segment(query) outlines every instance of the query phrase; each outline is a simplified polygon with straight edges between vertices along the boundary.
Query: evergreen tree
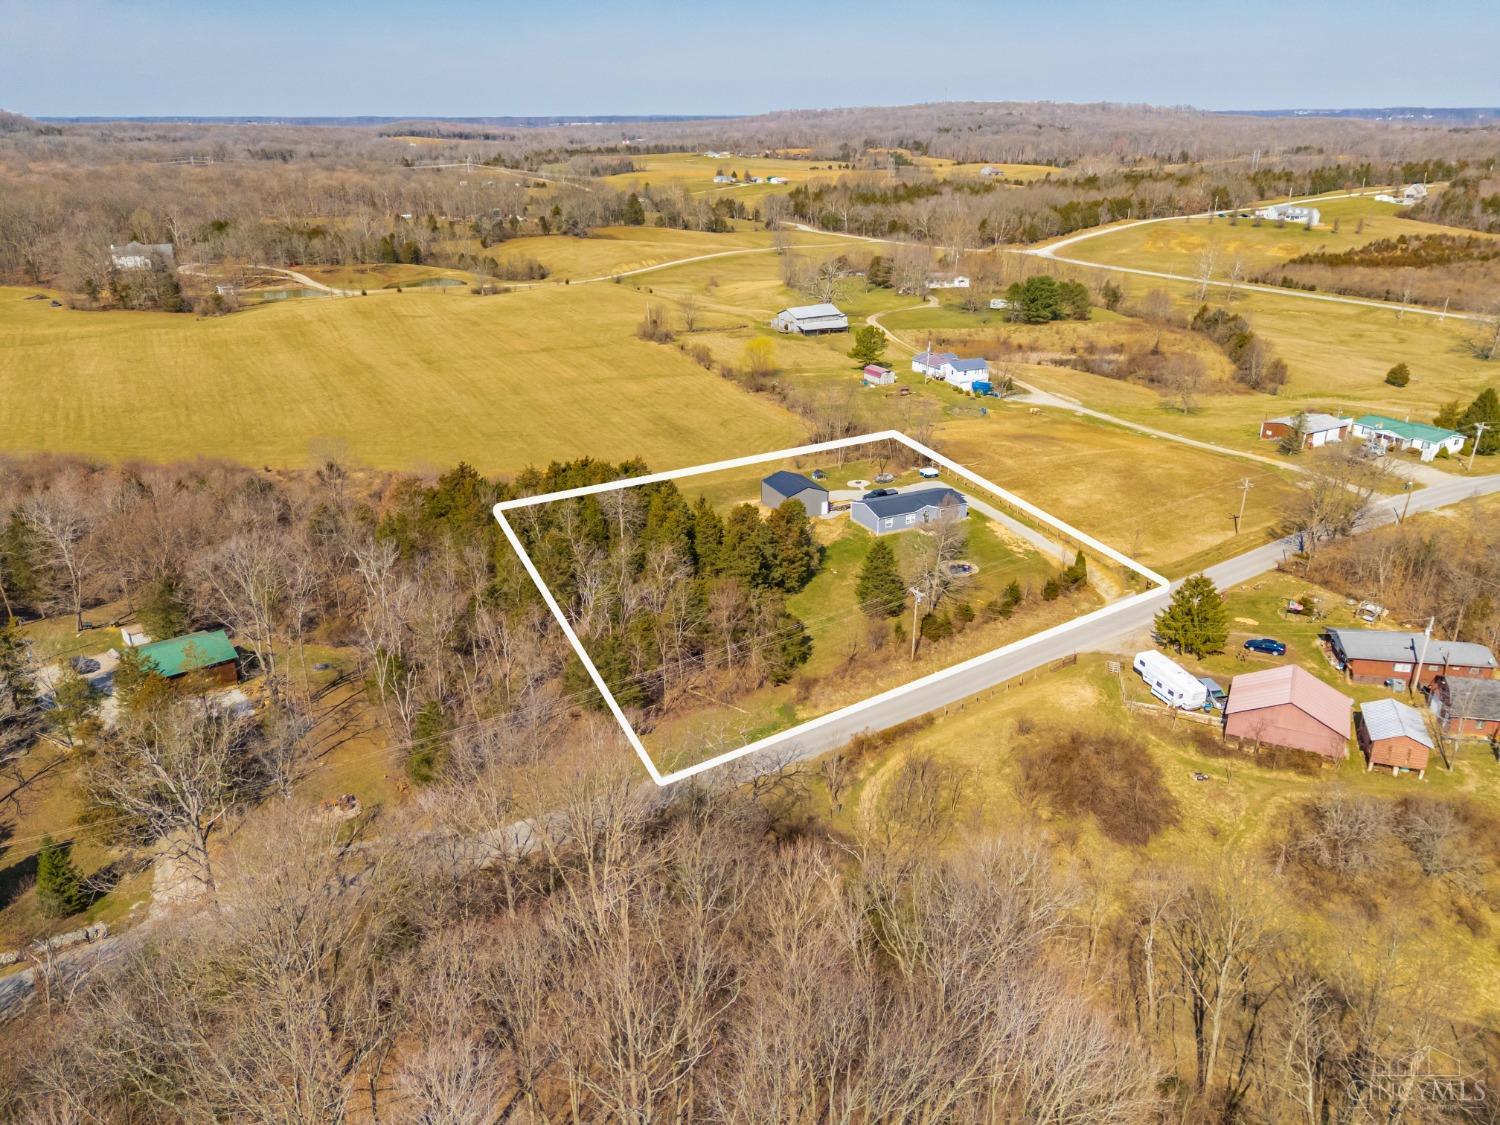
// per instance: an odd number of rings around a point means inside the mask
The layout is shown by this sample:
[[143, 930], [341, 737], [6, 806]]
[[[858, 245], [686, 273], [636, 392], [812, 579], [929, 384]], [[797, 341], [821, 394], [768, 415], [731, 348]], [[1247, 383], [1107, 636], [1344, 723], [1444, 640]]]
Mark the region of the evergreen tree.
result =
[[693, 509], [693, 541], [698, 573], [705, 576], [714, 576], [722, 572], [722, 555], [724, 536], [724, 521], [704, 497], [700, 495]]
[[767, 529], [753, 504], [742, 504], [732, 510], [724, 525], [724, 533], [720, 555], [720, 568], [722, 573], [740, 580], [748, 587], [754, 588], [766, 584], [769, 547]]
[[1488, 388], [1480, 393], [1459, 419], [1458, 429], [1470, 440], [1475, 440], [1478, 422], [1486, 425], [1477, 440], [1477, 454], [1484, 456], [1500, 453], [1500, 396], [1494, 388]]
[[1399, 388], [1405, 387], [1410, 383], [1411, 373], [1407, 363], [1401, 362], [1392, 367], [1387, 373], [1384, 380], [1386, 384]]
[[77, 913], [87, 905], [88, 896], [83, 885], [82, 876], [71, 857], [70, 850], [55, 843], [48, 834], [43, 838], [37, 858], [36, 890], [38, 901], [43, 912], [50, 917], [62, 917]]
[[152, 638], [165, 639], [180, 636], [188, 631], [191, 623], [191, 617], [189, 608], [179, 592], [176, 583], [170, 578], [162, 578], [148, 586], [139, 608], [138, 617], [141, 624]]
[[1076, 554], [1073, 563], [1061, 573], [1059, 581], [1063, 590], [1070, 591], [1083, 586], [1087, 580], [1087, 559], [1080, 549]]
[[636, 193], [632, 192], [628, 196], [624, 208], [623, 221], [625, 225], [640, 226], [644, 225], [646, 220], [645, 211], [642, 203]]
[[1292, 418], [1292, 424], [1287, 433], [1280, 439], [1279, 448], [1284, 454], [1295, 455], [1303, 451], [1308, 431], [1308, 421], [1306, 413], [1299, 410]]
[[434, 700], [424, 705], [418, 712], [413, 723], [413, 744], [409, 749], [406, 764], [406, 771], [411, 780], [420, 785], [426, 785], [435, 780], [447, 750], [447, 738], [451, 724], [440, 703]]
[[54, 705], [49, 714], [50, 720], [64, 736], [71, 747], [77, 739], [88, 737], [92, 730], [99, 705], [98, 695], [88, 680], [65, 662], [53, 688]]
[[1048, 601], [1055, 600], [1060, 596], [1061, 590], [1060, 585], [1056, 577], [1049, 577], [1042, 587], [1042, 598]]
[[794, 499], [787, 499], [766, 520], [768, 539], [768, 565], [767, 580], [770, 585], [787, 593], [795, 593], [807, 585], [816, 574], [821, 556], [821, 550], [814, 537], [812, 524], [802, 503]]
[[138, 648], [127, 648], [122, 652], [113, 677], [114, 695], [120, 706], [128, 712], [139, 713], [148, 712], [172, 693], [171, 683], [149, 662], [142, 657]]
[[997, 617], [1004, 618], [1009, 618], [1024, 599], [1024, 594], [1018, 581], [1013, 579], [1007, 584], [1000, 598], [990, 604], [988, 612]]
[[877, 327], [872, 324], [858, 328], [855, 333], [854, 344], [847, 354], [861, 367], [879, 362], [883, 356], [887, 345], [885, 334]]
[[35, 535], [18, 511], [12, 513], [0, 535], [0, 590], [5, 595], [0, 604], [0, 613], [7, 621], [25, 609], [33, 608], [40, 594], [40, 580], [35, 567], [36, 550]]
[[1155, 632], [1161, 643], [1198, 657], [1222, 650], [1229, 634], [1226, 607], [1216, 587], [1206, 575], [1200, 574], [1188, 578], [1174, 591], [1170, 603], [1155, 619]]
[[873, 618], [898, 616], [903, 610], [907, 590], [906, 584], [897, 566], [894, 550], [887, 539], [877, 538], [867, 554], [858, 577], [855, 593], [863, 613]]
[[26, 748], [40, 733], [44, 720], [39, 700], [34, 687], [32, 662], [29, 649], [14, 622], [0, 623], [0, 762], [4, 762], [13, 754]]
[[1009, 319], [1026, 323], [1042, 323], [1062, 319], [1067, 315], [1058, 282], [1053, 277], [1037, 276], [1022, 282], [1015, 282], [1007, 289], [1006, 296], [1008, 304], [1007, 312]]
[[881, 255], [876, 255], [871, 260], [866, 275], [867, 282], [871, 287], [890, 288], [892, 283], [892, 274], [893, 266], [889, 259]]

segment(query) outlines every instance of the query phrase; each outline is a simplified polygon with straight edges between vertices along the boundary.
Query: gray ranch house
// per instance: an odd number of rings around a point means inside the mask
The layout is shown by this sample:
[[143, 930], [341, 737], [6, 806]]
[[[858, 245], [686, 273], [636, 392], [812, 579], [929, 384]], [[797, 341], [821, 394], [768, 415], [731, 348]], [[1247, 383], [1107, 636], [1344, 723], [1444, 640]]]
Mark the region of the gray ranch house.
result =
[[802, 504], [811, 517], [826, 517], [829, 512], [829, 495], [827, 489], [801, 474], [788, 471], [779, 471], [764, 478], [761, 483], [761, 503], [774, 510], [787, 500], [795, 500]]
[[878, 535], [893, 533], [946, 519], [964, 519], [969, 514], [966, 499], [955, 490], [948, 487], [908, 491], [879, 496], [868, 494], [851, 504], [851, 520]]

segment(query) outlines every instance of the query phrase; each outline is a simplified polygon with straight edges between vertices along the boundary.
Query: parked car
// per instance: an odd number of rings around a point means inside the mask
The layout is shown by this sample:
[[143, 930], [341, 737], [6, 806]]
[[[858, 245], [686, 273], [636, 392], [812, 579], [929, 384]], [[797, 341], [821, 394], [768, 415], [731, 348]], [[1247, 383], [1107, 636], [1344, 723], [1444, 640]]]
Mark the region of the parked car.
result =
[[865, 494], [865, 499], [896, 495], [899, 490], [888, 488], [876, 489]]
[[1271, 638], [1262, 637], [1258, 638], [1252, 638], [1244, 642], [1244, 649], [1268, 655], [1279, 656], [1285, 655], [1287, 651], [1286, 644]]

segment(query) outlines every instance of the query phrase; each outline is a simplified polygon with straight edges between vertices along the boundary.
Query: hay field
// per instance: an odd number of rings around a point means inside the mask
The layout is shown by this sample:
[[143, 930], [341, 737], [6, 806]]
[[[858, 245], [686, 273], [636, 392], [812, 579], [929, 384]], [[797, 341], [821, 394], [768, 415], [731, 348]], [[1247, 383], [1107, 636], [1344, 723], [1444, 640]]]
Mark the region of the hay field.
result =
[[[1051, 409], [1034, 415], [1023, 405], [1013, 403], [992, 409], [987, 417], [948, 419], [938, 429], [944, 452], [993, 481], [1152, 568], [1174, 575], [1175, 563], [1224, 546], [1227, 553], [1260, 544], [1279, 507], [1294, 491], [1290, 473], [1140, 434]], [[1240, 537], [1231, 545], [1232, 513], [1237, 510], [1242, 476], [1252, 480]]]
[[1296, 256], [1319, 251], [1342, 252], [1386, 237], [1431, 235], [1477, 236], [1474, 231], [1403, 219], [1404, 208], [1365, 197], [1314, 201], [1321, 213], [1321, 223], [1310, 231], [1293, 222], [1279, 227], [1275, 222], [1238, 219], [1232, 226], [1229, 218], [1192, 218], [1125, 226], [1073, 244], [1063, 251], [1064, 256], [1094, 262], [1196, 276], [1201, 272], [1203, 255], [1211, 248], [1215, 251], [1214, 277], [1228, 279], [1236, 259], [1242, 263], [1246, 277], [1275, 267]]
[[446, 466], [463, 459], [492, 474], [582, 454], [614, 460], [639, 454], [660, 469], [793, 444], [804, 439], [803, 423], [764, 397], [752, 396], [692, 363], [675, 349], [636, 340], [632, 331], [649, 299], [627, 286], [551, 287], [480, 298], [461, 292], [385, 292], [371, 297], [282, 302], [215, 319], [136, 312], [76, 312], [25, 299], [32, 291], [0, 288], [0, 398], [7, 406], [0, 447], [8, 451], [50, 450], [153, 460], [215, 456], [278, 467], [305, 464], [311, 442], [332, 438], [342, 442], [355, 459], [376, 467]]
[[[690, 193], [732, 193], [737, 197], [751, 199], [768, 194], [788, 191], [792, 186], [818, 178], [834, 178], [848, 169], [834, 161], [732, 156], [709, 158], [702, 153], [641, 154], [635, 158], [642, 170], [603, 177], [602, 182], [621, 190], [639, 190], [646, 185], [678, 187]], [[789, 181], [784, 185], [760, 184], [737, 185], [713, 183], [713, 177], [720, 172], [763, 177], [777, 176]]]

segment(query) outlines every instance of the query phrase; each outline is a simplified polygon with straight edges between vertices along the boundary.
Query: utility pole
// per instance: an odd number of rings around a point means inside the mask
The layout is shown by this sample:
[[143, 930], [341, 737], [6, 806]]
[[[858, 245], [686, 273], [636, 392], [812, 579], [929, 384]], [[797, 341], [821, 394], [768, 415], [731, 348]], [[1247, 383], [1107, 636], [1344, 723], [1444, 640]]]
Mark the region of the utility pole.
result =
[[1234, 515], [1234, 531], [1235, 535], [1239, 535], [1240, 524], [1243, 517], [1249, 490], [1252, 486], [1251, 478], [1245, 477], [1240, 482], [1240, 487], [1242, 495], [1239, 507], [1238, 513]]
[[1409, 510], [1413, 487], [1413, 482], [1409, 480], [1404, 482], [1403, 489], [1406, 493], [1406, 497], [1401, 515], [1398, 521], [1404, 524]]
[[1475, 430], [1475, 434], [1468, 464], [1467, 471], [1472, 472], [1475, 458], [1482, 434], [1489, 427], [1489, 423], [1483, 422], [1477, 422], [1473, 424]]
[[1417, 685], [1420, 679], [1427, 649], [1430, 641], [1432, 629], [1435, 622], [1435, 617], [1430, 617], [1424, 633], [1422, 645], [1409, 687], [1409, 695], [1414, 697]]
[[913, 620], [911, 642], [911, 661], [915, 660], [917, 640], [919, 627], [919, 608], [924, 595], [917, 587], [910, 587], [909, 592], [913, 597]]

